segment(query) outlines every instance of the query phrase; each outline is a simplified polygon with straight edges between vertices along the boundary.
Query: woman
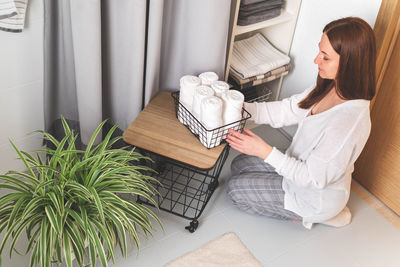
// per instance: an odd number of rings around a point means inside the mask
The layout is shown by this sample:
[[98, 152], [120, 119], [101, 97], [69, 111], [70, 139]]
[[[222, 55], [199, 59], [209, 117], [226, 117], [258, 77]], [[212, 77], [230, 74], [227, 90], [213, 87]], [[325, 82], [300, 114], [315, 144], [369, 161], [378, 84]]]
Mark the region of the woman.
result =
[[322, 223], [335, 226], [343, 226], [351, 222], [351, 214], [346, 205], [349, 199], [351, 178], [355, 162], [367, 141], [371, 128], [369, 109], [369, 104], [375, 93], [375, 38], [371, 27], [360, 18], [348, 17], [331, 22], [325, 26], [319, 45], [319, 52], [314, 61], [319, 71], [315, 86], [289, 98], [281, 101], [258, 103], [245, 103], [245, 109], [251, 113], [254, 122], [270, 124], [273, 128], [298, 124], [298, 129], [289, 148], [283, 153], [268, 144], [252, 132], [245, 129], [243, 134], [233, 131], [226, 138], [231, 147], [243, 153], [232, 161], [232, 176], [228, 185], [228, 195], [236, 206], [248, 212], [285, 220], [302, 220], [305, 227], [310, 228], [313, 223]]

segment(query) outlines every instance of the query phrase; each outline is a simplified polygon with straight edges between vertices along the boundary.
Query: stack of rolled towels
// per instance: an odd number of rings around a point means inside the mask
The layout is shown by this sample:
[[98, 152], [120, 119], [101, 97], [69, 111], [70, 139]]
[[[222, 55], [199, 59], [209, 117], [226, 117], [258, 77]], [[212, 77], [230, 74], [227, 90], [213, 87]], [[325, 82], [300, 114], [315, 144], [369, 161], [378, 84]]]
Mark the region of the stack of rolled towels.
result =
[[242, 108], [244, 100], [244, 96], [241, 92], [234, 90], [229, 90], [229, 86], [226, 82], [218, 80], [218, 75], [213, 72], [203, 72], [199, 76], [189, 75], [183, 76], [180, 80], [180, 88], [179, 101], [184, 107], [178, 106], [178, 120], [185, 125], [194, 133], [199, 136], [200, 142], [208, 148], [218, 146], [225, 137], [229, 129], [239, 126], [242, 115]]

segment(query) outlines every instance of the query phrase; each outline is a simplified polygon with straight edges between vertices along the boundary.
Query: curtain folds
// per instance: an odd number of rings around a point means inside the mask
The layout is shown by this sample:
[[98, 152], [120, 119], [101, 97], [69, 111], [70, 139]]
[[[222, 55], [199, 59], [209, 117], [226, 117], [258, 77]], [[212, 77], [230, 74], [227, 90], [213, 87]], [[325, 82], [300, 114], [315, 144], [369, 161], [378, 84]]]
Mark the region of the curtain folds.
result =
[[[44, 0], [44, 78], [45, 128], [58, 138], [62, 137], [62, 127], [59, 120], [61, 115], [65, 117], [74, 129], [80, 133], [81, 143], [86, 144], [95, 128], [105, 119], [109, 119], [109, 124], [118, 124], [121, 132], [134, 120], [141, 110], [143, 98], [146, 105], [159, 90], [177, 90], [179, 86], [179, 78], [186, 74], [198, 74], [205, 71], [215, 71], [223, 79], [230, 8], [230, 0], [168, 0]], [[146, 32], [146, 12], [148, 15], [147, 36]]]

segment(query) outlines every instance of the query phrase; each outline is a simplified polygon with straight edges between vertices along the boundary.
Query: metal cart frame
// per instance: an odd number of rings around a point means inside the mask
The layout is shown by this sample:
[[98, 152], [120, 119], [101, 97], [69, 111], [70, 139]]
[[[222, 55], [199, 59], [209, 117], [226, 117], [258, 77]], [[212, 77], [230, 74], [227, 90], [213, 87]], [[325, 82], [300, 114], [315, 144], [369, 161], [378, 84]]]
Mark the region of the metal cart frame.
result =
[[[184, 228], [193, 233], [197, 228], [199, 224], [198, 219], [201, 215], [219, 183], [218, 180], [220, 173], [228, 155], [230, 147], [226, 146], [214, 166], [208, 169], [203, 169], [190, 165], [165, 157], [147, 151], [141, 150], [141, 153], [153, 159], [153, 162], [147, 161], [149, 167], [157, 171], [157, 174], [151, 175], [159, 181], [152, 184], [159, 193], [154, 198], [160, 210], [166, 211], [189, 220], [191, 220], [189, 225]], [[139, 197], [138, 201], [149, 205], [154, 206], [151, 202]]]
[[[142, 162], [158, 173], [145, 173], [156, 178], [159, 183], [154, 180], [153, 185], [160, 194], [153, 197], [160, 209], [190, 220], [190, 224], [185, 228], [192, 233], [196, 230], [199, 224], [198, 220], [218, 185], [218, 179], [229, 152], [230, 147], [223, 140], [221, 145], [208, 149], [199, 142], [199, 138], [202, 134], [192, 134], [185, 125], [181, 124], [177, 118], [177, 110], [186, 110], [179, 107], [180, 103], [174, 102], [170, 94], [166, 92], [160, 92], [139, 115], [135, 120], [124, 132], [123, 136], [125, 142], [138, 148], [142, 154], [153, 160]], [[209, 131], [215, 136], [220, 137], [227, 129], [223, 126]], [[249, 116], [247, 112], [246, 118], [232, 124], [239, 130], [243, 129], [245, 121]], [[139, 197], [138, 201], [152, 205], [149, 201]], [[192, 116], [188, 111], [184, 116]], [[198, 121], [189, 117], [189, 120]]]

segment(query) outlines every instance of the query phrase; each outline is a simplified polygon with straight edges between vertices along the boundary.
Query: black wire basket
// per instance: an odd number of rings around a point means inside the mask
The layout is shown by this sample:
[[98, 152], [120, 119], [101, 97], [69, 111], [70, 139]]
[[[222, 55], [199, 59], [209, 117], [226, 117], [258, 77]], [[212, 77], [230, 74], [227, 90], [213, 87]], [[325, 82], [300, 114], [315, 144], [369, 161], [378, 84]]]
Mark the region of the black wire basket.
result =
[[187, 109], [184, 105], [179, 102], [179, 91], [171, 93], [175, 103], [176, 116], [180, 122], [186, 126], [199, 140], [204, 146], [208, 148], [212, 148], [224, 143], [229, 130], [230, 129], [240, 132], [242, 132], [245, 125], [247, 119], [251, 118], [251, 115], [243, 107], [242, 112], [242, 119], [213, 129], [208, 129]]

